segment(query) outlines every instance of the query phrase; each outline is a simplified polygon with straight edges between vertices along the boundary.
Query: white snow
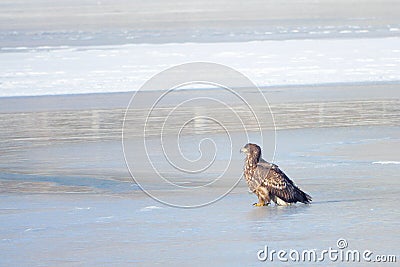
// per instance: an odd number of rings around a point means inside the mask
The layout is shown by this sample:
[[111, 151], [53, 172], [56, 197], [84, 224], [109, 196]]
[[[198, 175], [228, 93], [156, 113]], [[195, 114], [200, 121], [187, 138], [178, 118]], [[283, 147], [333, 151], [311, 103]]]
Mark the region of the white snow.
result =
[[149, 211], [158, 209], [162, 209], [162, 207], [154, 206], [146, 206], [148, 207], [141, 208], [140, 211]]
[[392, 164], [400, 164], [400, 162], [398, 161], [375, 161], [377, 162], [372, 162], [372, 164], [379, 164], [383, 165]]
[[400, 46], [400, 38], [394, 38], [297, 40], [240, 42], [234, 43], [192, 43], [144, 44], [82, 47], [40, 47], [34, 48], [20, 47], [14, 48], [4, 47], [0, 53], [0, 96], [44, 95], [131, 91], [139, 90], [144, 82], [160, 71], [178, 64], [196, 61], [208, 61], [227, 65], [245, 74], [259, 86], [315, 84], [345, 82], [376, 82], [400, 80], [400, 54], [396, 52]]

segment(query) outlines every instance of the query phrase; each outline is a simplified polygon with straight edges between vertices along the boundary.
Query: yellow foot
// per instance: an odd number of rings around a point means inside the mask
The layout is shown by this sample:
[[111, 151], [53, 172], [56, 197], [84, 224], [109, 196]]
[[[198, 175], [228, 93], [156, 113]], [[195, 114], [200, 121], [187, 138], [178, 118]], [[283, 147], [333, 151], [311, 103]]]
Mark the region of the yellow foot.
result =
[[253, 206], [257, 206], [258, 207], [263, 206], [267, 206], [270, 204], [268, 203], [254, 203]]

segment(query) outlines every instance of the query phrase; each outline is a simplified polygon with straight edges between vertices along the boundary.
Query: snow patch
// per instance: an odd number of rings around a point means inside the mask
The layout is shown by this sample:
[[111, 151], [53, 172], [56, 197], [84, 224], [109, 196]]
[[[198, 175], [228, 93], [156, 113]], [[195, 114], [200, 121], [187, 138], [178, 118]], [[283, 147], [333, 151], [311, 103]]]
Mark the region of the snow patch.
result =
[[141, 208], [140, 211], [149, 211], [153, 210], [162, 209], [162, 207], [156, 206], [146, 206], [148, 207]]
[[374, 161], [376, 162], [372, 162], [372, 164], [379, 164], [383, 165], [394, 164], [399, 165], [400, 163], [400, 161]]

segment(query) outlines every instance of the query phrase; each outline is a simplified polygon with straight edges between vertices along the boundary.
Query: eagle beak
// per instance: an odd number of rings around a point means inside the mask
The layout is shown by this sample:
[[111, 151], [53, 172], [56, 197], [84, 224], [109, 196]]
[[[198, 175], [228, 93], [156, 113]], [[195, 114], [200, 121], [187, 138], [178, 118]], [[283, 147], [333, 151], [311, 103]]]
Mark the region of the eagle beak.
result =
[[246, 153], [247, 151], [247, 149], [243, 147], [243, 148], [240, 149], [240, 153]]

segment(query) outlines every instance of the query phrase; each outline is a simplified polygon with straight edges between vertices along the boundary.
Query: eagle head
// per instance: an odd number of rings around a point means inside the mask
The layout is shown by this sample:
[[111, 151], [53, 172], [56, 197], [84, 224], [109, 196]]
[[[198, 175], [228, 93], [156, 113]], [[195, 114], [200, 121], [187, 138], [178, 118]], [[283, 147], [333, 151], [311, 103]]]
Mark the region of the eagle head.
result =
[[258, 160], [261, 156], [261, 148], [256, 144], [248, 143], [242, 148], [241, 148], [240, 152], [244, 153], [249, 157], [250, 157], [254, 158]]

